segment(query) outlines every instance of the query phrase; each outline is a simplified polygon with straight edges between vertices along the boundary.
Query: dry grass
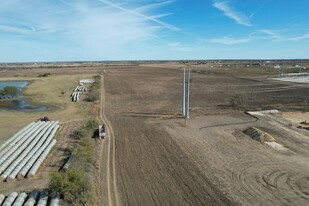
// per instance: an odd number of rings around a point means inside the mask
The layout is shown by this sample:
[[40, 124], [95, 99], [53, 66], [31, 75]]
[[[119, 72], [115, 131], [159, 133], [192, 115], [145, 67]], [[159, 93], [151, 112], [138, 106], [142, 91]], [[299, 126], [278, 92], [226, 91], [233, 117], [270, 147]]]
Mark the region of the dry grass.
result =
[[24, 94], [28, 99], [31, 104], [48, 106], [48, 110], [40, 112], [41, 111], [28, 112], [14, 111], [0, 110], [0, 143], [11, 136], [29, 123], [43, 116], [47, 116], [53, 120], [58, 120], [62, 122], [77, 120], [82, 120], [84, 115], [89, 113], [89, 103], [81, 101], [75, 103], [71, 102], [70, 97], [71, 91], [77, 86], [79, 79], [93, 76], [92, 74], [82, 75], [53, 75], [46, 78], [35, 78], [12, 77], [0, 78], [0, 81], [7, 80], [25, 80], [31, 82], [24, 91]]

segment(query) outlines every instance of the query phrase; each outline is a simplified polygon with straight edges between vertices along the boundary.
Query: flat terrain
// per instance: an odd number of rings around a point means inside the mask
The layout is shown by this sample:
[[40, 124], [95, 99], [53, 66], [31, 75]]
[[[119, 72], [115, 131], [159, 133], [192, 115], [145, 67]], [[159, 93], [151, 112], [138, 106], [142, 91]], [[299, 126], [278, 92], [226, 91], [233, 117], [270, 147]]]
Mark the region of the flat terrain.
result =
[[60, 128], [58, 130], [55, 137], [57, 139], [57, 143], [40, 168], [35, 178], [19, 180], [12, 182], [0, 182], [0, 193], [8, 194], [13, 191], [20, 192], [24, 191], [29, 192], [35, 189], [44, 189], [48, 187], [50, 179], [50, 173], [60, 169], [69, 155], [68, 151], [73, 147], [76, 146], [76, 141], [70, 134], [75, 131], [78, 130], [84, 118], [89, 112], [89, 103], [83, 102], [73, 103], [70, 99], [70, 93], [75, 88], [78, 83], [79, 79], [93, 76], [90, 74], [85, 75], [81, 74], [77, 75], [73, 73], [70, 75], [55, 75], [45, 78], [37, 78], [37, 73], [30, 73], [26, 70], [22, 70], [16, 73], [20, 75], [27, 75], [27, 77], [13, 77], [12, 70], [2, 76], [0, 81], [10, 81], [27, 80], [30, 84], [25, 89], [24, 94], [29, 102], [36, 105], [44, 105], [49, 108], [45, 111], [24, 112], [20, 111], [0, 110], [0, 143], [3, 142], [25, 126], [41, 117], [47, 116], [52, 120], [59, 121]]
[[[51, 106], [51, 111], [31, 113], [0, 111], [0, 141], [13, 134], [26, 123], [45, 115], [59, 120], [62, 127], [57, 138], [65, 140], [53, 153], [56, 159], [50, 158], [38, 175], [47, 175], [51, 170], [48, 165], [57, 166], [67, 147], [74, 145], [69, 135], [80, 123], [86, 113], [87, 103], [75, 104], [61, 97], [61, 91], [66, 88], [65, 94], [71, 91], [79, 78], [98, 73], [102, 75], [101, 106], [101, 119], [107, 124], [108, 138], [102, 141], [96, 141], [96, 168], [91, 176], [95, 193], [95, 205], [251, 205], [308, 205], [309, 197], [309, 136], [308, 131], [296, 128], [300, 121], [308, 120], [308, 107], [305, 101], [308, 96], [309, 85], [297, 83], [277, 81], [272, 79], [277, 72], [252, 68], [239, 70], [220, 68], [204, 69], [198, 66], [192, 66], [191, 102], [190, 118], [184, 127], [184, 121], [180, 116], [181, 102], [182, 70], [183, 64], [172, 63], [148, 64], [137, 66], [107, 66], [64, 68], [37, 68], [26, 70], [2, 70], [1, 77], [7, 79], [31, 79], [36, 80], [26, 91], [33, 101], [39, 104], [47, 104]], [[247, 136], [242, 131], [252, 125], [273, 136], [277, 142], [285, 147], [287, 151], [278, 151]], [[40, 176], [35, 180], [22, 182], [18, 181], [10, 185], [0, 182], [0, 192], [7, 193], [12, 190], [27, 190], [31, 187], [25, 184], [30, 182], [39, 187], [45, 187], [48, 183], [47, 176]], [[243, 113], [247, 110], [278, 109], [284, 113], [255, 117]], [[52, 72], [51, 78], [43, 79], [34, 77], [43, 72]], [[240, 107], [232, 107], [235, 100], [240, 102]]]
[[[120, 201], [121, 205], [251, 205], [259, 204], [264, 205], [307, 205], [309, 198], [309, 178], [308, 151], [309, 139], [308, 134], [277, 121], [278, 117], [264, 117], [257, 119], [247, 115], [241, 110], [232, 108], [229, 103], [233, 95], [244, 95], [246, 99], [246, 107], [251, 109], [272, 108], [275, 104], [282, 108], [289, 105], [293, 107], [301, 103], [308, 92], [308, 85], [277, 82], [264, 77], [244, 77], [221, 74], [206, 74], [192, 73], [192, 82], [191, 117], [184, 128], [184, 121], [178, 118], [181, 106], [181, 70], [164, 68], [149, 68], [141, 69], [137, 68], [109, 70], [104, 74], [106, 95], [105, 110], [113, 128], [116, 144], [116, 176]], [[289, 148], [290, 152], [284, 153], [277, 151], [258, 142], [245, 135], [241, 131], [250, 126], [255, 126], [269, 133], [280, 143]]]

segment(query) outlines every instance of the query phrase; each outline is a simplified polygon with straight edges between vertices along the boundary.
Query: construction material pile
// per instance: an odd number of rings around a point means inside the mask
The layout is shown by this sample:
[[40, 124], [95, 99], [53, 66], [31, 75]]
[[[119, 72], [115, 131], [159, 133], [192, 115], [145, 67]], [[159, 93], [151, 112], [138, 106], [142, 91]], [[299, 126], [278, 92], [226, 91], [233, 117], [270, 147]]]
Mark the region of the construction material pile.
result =
[[12, 181], [16, 179], [16, 178], [21, 179], [25, 177], [31, 178], [36, 174], [40, 166], [43, 162], [57, 141], [54, 138], [56, 132], [59, 127], [58, 121], [36, 121], [38, 122], [33, 122], [22, 129], [12, 137], [5, 142], [4, 144], [0, 145], [0, 180]]
[[76, 87], [71, 95], [71, 98], [73, 102], [77, 102], [79, 100], [80, 94], [85, 93], [83, 92], [87, 92], [87, 90], [85, 86], [81, 85], [80, 85]]
[[35, 206], [33, 205], [42, 206], [48, 206], [46, 205], [53, 206], [58, 206], [59, 204], [59, 194], [57, 194], [50, 196], [49, 195], [47, 190], [40, 191], [42, 192], [35, 191], [29, 194], [28, 194], [24, 192], [20, 193], [14, 192], [10, 193], [7, 197], [5, 195], [1, 194], [0, 195], [0, 205], [5, 206]]
[[249, 127], [248, 129], [244, 130], [244, 133], [251, 137], [253, 139], [262, 143], [267, 142], [275, 142], [275, 140], [272, 136], [265, 132], [264, 132], [257, 128], [253, 127]]

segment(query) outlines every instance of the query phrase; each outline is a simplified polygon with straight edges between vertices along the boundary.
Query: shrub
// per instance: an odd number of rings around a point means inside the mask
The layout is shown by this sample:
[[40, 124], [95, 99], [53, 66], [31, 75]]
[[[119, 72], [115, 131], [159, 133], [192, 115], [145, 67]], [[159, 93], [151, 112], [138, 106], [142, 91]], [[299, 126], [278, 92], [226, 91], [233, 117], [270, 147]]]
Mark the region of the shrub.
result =
[[85, 173], [81, 170], [77, 168], [70, 168], [65, 172], [64, 173], [58, 172], [53, 172], [51, 175], [51, 179], [50, 188], [52, 192], [59, 192], [63, 195], [65, 200], [74, 205], [85, 205], [87, 201], [89, 195], [90, 195], [88, 186], [87, 185], [85, 177]]
[[50, 73], [42, 73], [44, 74], [39, 74], [38, 77], [47, 77], [52, 74]]
[[93, 118], [89, 119], [85, 124], [84, 127], [87, 131], [88, 132], [89, 132], [94, 129], [98, 126], [98, 122], [94, 119]]
[[19, 93], [19, 91], [16, 87], [12, 86], [7, 86], [2, 90], [0, 90], [0, 96], [7, 96], [5, 95], [9, 96], [14, 97], [18, 95]]
[[99, 92], [95, 91], [97, 92], [93, 92], [93, 91], [87, 95], [86, 101], [91, 102], [93, 102], [99, 100]]
[[237, 95], [232, 96], [230, 100], [230, 105], [233, 107], [243, 107], [246, 103], [245, 97], [241, 95], [237, 94]]

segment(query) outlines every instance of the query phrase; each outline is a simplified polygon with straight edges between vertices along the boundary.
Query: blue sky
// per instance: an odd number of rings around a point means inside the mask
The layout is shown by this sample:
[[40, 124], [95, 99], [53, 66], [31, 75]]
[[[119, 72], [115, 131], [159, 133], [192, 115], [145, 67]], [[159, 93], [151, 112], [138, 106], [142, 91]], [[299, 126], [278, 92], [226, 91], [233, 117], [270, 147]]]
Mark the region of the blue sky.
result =
[[130, 60], [191, 59], [246, 59], [309, 58], [309, 0], [303, 0], [177, 0], [173, 1], [149, 0], [12, 0], [1, 0], [0, 7], [0, 62], [70, 61]]

